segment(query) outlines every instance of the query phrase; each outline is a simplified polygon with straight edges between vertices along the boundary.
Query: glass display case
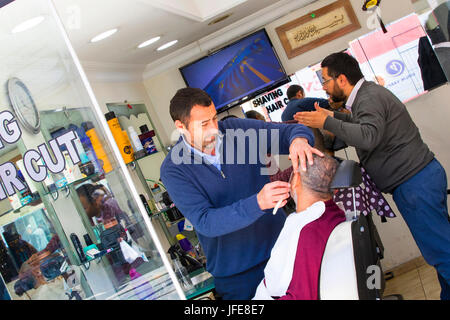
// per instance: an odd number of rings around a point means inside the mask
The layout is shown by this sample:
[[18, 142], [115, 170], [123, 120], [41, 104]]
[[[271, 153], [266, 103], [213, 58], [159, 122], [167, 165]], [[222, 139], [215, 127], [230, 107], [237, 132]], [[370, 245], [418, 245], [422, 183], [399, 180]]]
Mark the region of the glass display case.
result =
[[[176, 251], [191, 280], [193, 287], [183, 288], [187, 299], [195, 299], [202, 294], [214, 290], [214, 278], [205, 270], [206, 258], [193, 226], [185, 218], [172, 201], [160, 178], [160, 168], [168, 152], [163, 146], [160, 138], [144, 103], [106, 103], [109, 112], [114, 112], [122, 131], [127, 131], [129, 137], [137, 137], [141, 141], [134, 141], [131, 145], [133, 149], [134, 159], [126, 164], [130, 174], [141, 191], [140, 197], [146, 207], [148, 214], [156, 229], [160, 231], [160, 240], [165, 252], [171, 252]], [[146, 143], [154, 146], [145, 148]], [[152, 137], [150, 141], [147, 136]]]
[[18, 0], [0, 8], [0, 38], [2, 42], [0, 49], [0, 81], [3, 85], [0, 94], [0, 234], [0, 272], [11, 299], [58, 299], [69, 300], [84, 299], [186, 299], [183, 290], [157, 237], [150, 219], [136, 189], [90, 86], [50, 0]]

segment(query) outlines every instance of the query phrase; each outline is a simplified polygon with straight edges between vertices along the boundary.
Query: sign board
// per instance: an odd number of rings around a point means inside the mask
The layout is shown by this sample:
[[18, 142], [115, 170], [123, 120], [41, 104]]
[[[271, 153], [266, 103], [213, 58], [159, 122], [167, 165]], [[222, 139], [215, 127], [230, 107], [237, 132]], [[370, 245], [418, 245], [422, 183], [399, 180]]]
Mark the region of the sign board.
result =
[[277, 28], [276, 31], [282, 44], [288, 58], [290, 59], [349, 33], [360, 28], [360, 24], [349, 0], [339, 0], [327, 6], [285, 24]]

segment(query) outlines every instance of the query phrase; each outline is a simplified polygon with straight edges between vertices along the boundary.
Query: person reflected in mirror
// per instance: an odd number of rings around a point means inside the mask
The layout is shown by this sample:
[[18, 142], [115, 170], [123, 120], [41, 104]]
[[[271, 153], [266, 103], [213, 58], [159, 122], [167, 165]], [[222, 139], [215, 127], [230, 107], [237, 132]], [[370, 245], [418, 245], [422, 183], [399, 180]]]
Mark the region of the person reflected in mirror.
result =
[[120, 222], [123, 228], [127, 228], [130, 224], [130, 220], [126, 213], [121, 209], [117, 201], [103, 185], [95, 185], [87, 183], [80, 186], [76, 189], [81, 203], [92, 225], [103, 224], [106, 229], [111, 227]]

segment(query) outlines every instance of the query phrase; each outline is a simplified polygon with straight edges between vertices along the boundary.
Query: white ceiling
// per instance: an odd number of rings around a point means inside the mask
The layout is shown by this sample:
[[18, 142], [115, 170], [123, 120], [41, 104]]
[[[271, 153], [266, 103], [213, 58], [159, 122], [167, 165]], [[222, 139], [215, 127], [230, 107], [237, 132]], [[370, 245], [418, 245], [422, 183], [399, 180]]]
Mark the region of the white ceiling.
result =
[[[145, 0], [53, 0], [71, 41], [81, 61], [88, 64], [99, 63], [106, 65], [122, 65], [132, 67], [146, 66], [151, 63], [155, 64], [161, 59], [209, 35], [216, 33], [223, 28], [238, 21], [242, 21], [269, 7], [273, 7], [277, 5], [284, 6], [289, 3], [297, 9], [316, 0]], [[99, 33], [116, 27], [120, 30], [111, 37], [96, 43], [90, 43], [89, 40]], [[137, 44], [156, 36], [163, 36], [159, 41], [143, 49], [137, 49]], [[158, 52], [156, 48], [167, 42], [177, 39], [178, 43], [171, 48]], [[229, 18], [214, 25], [208, 25], [208, 23], [228, 13], [232, 14]]]

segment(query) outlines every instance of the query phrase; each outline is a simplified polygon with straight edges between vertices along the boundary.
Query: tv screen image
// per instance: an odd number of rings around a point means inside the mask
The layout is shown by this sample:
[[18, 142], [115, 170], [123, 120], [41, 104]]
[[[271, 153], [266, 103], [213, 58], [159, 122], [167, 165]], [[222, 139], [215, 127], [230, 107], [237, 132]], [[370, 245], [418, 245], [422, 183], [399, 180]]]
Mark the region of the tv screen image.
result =
[[243, 98], [249, 99], [264, 90], [288, 79], [288, 78], [275, 53], [271, 43], [264, 29], [252, 34], [228, 46], [213, 54], [200, 59], [180, 69], [187, 86], [205, 90], [211, 97], [215, 105], [218, 110], [222, 109], [232, 103]]

